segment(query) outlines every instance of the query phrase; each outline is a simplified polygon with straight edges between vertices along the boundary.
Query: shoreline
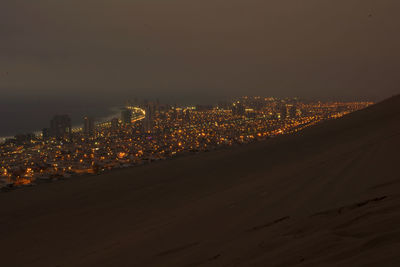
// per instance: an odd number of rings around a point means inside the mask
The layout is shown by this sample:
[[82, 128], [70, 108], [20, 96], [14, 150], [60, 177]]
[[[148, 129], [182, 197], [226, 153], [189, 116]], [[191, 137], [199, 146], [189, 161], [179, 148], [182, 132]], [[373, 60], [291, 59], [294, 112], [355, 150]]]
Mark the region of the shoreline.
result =
[[[119, 117], [120, 115], [120, 109], [124, 106], [114, 106], [106, 109], [110, 111], [109, 115], [101, 116], [96, 120], [96, 123], [101, 123], [106, 122], [110, 120], [115, 117]], [[16, 135], [21, 134], [32, 133], [36, 135], [34, 136], [40, 136], [42, 132], [42, 130], [34, 129], [36, 130], [22, 131], [18, 131], [13, 134], [15, 135], [6, 134], [8, 135], [1, 135], [0, 138], [0, 144], [6, 143], [5, 142], [9, 139], [13, 139]], [[72, 128], [80, 128], [84, 125], [81, 123], [77, 123], [72, 126]], [[92, 117], [97, 118], [97, 115]], [[84, 118], [84, 115], [80, 116]], [[49, 126], [45, 126], [43, 127], [47, 127]], [[50, 121], [50, 116], [49, 119]]]
[[4, 253], [3, 266], [120, 266], [127, 265], [150, 266], [187, 266], [191, 265], [230, 266], [263, 266], [267, 264], [277, 266], [296, 266], [303, 263], [310, 266], [337, 265], [355, 266], [382, 263], [386, 266], [397, 266], [397, 223], [400, 219], [398, 194], [400, 187], [396, 162], [400, 140], [396, 137], [399, 130], [399, 101], [388, 103], [355, 113], [338, 120], [327, 121], [297, 133], [242, 145], [213, 149], [208, 153], [186, 153], [171, 159], [142, 165], [137, 168], [114, 169], [96, 176], [88, 175], [39, 186], [34, 189], [22, 188], [10, 194], [0, 194], [2, 220], [0, 229], [3, 242], [0, 248]]

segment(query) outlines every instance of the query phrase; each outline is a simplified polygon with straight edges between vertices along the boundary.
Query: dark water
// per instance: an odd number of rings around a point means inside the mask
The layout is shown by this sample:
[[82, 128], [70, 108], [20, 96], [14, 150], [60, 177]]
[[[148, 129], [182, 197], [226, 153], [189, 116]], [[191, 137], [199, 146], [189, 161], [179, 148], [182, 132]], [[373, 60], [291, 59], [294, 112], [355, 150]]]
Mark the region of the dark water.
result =
[[81, 96], [76, 94], [72, 96], [54, 94], [46, 97], [37, 95], [33, 92], [29, 95], [16, 94], [10, 95], [5, 95], [0, 93], [0, 138], [26, 133], [40, 131], [44, 128], [49, 127], [50, 121], [54, 115], [61, 114], [67, 114], [71, 117], [73, 126], [77, 126], [82, 125], [84, 116], [92, 116], [98, 121], [114, 115], [119, 117], [120, 108], [128, 101], [134, 102], [136, 101], [140, 102], [144, 100], [155, 101], [158, 99], [160, 103], [193, 105], [191, 104], [214, 104], [223, 97], [203, 94], [195, 95], [176, 94], [174, 95], [165, 94], [151, 95], [139, 95], [119, 93], [116, 90], [115, 94], [109, 94], [105, 95], [97, 94], [89, 95], [83, 92]]
[[38, 131], [49, 126], [50, 121], [53, 116], [59, 114], [67, 114], [71, 117], [73, 126], [81, 125], [84, 116], [92, 116], [99, 120], [105, 117], [117, 114], [119, 109], [118, 106], [123, 105], [123, 103], [118, 103], [118, 101], [93, 101], [86, 99], [79, 99], [73, 98], [69, 99], [64, 97], [60, 99], [43, 99], [32, 97], [28, 99], [15, 99], [17, 98], [1, 99], [2, 102], [0, 106], [0, 137], [11, 136], [21, 133], [25, 133]]

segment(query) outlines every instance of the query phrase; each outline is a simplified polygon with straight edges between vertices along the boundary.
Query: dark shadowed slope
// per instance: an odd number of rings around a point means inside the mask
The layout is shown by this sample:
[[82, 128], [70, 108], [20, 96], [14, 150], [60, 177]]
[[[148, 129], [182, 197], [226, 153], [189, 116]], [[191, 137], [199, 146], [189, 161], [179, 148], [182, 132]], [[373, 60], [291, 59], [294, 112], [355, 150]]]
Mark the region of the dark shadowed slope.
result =
[[400, 223], [400, 97], [397, 96], [364, 110], [349, 115], [339, 120], [325, 122], [295, 135], [276, 138], [265, 142], [222, 151], [217, 151], [131, 169], [120, 170], [107, 174], [58, 182], [8, 193], [0, 194], [0, 249], [2, 266], [199, 266], [203, 265], [226, 266], [350, 266], [365, 265], [398, 266], [400, 262], [400, 231], [398, 227]]

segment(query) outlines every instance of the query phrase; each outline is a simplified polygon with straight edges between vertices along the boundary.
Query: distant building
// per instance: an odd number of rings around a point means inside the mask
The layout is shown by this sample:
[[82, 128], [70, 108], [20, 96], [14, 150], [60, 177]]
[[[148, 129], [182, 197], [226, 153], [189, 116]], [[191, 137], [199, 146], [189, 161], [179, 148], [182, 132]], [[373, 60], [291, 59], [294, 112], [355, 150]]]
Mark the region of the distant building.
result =
[[234, 103], [233, 102], [232, 109], [232, 114], [235, 115], [240, 116], [244, 116], [246, 112], [245, 106], [240, 102], [238, 101]]
[[297, 116], [297, 109], [296, 105], [290, 105], [289, 108], [289, 114], [290, 118], [296, 118]]
[[280, 115], [280, 119], [283, 120], [287, 118], [288, 112], [287, 113], [287, 108], [286, 104], [282, 104], [280, 107], [279, 111]]
[[50, 133], [50, 129], [48, 128], [43, 128], [42, 131], [42, 138], [45, 140], [49, 138], [50, 138], [51, 134]]
[[199, 111], [206, 111], [213, 110], [213, 106], [211, 105], [196, 105], [196, 110]]
[[71, 138], [72, 132], [71, 120], [69, 116], [67, 115], [57, 115], [53, 117], [53, 118], [50, 122], [50, 134], [52, 137], [59, 138]]
[[145, 132], [149, 132], [153, 131], [153, 126], [155, 115], [155, 106], [151, 104], [147, 104], [145, 108], [145, 118], [143, 122], [143, 129]]
[[177, 120], [178, 118], [178, 112], [176, 106], [172, 109], [172, 115], [171, 115], [173, 120]]
[[118, 118], [113, 118], [111, 121], [111, 130], [113, 131], [117, 131], [119, 127], [119, 122]]
[[35, 139], [36, 138], [35, 134], [31, 133], [27, 133], [29, 134], [18, 134], [14, 136], [14, 139], [16, 143], [23, 143], [28, 142]]
[[160, 102], [158, 98], [156, 100], [155, 107], [155, 111], [159, 113], [161, 110]]
[[130, 125], [131, 123], [132, 116], [132, 112], [128, 109], [123, 109], [121, 112], [121, 116], [122, 124], [125, 125]]
[[191, 119], [190, 118], [190, 110], [188, 109], [186, 109], [184, 119], [186, 123], [190, 123]]
[[230, 106], [230, 103], [227, 101], [219, 101], [218, 104], [218, 108], [221, 109], [225, 110], [229, 110]]
[[87, 136], [94, 136], [95, 132], [95, 123], [93, 118], [89, 117], [85, 116], [87, 117], [84, 117], [83, 133]]

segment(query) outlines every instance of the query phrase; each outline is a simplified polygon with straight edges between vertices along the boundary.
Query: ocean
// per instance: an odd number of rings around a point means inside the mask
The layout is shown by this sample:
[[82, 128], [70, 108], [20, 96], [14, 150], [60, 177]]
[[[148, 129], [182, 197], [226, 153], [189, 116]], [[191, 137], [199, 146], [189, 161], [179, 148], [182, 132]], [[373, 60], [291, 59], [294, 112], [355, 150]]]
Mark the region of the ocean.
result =
[[54, 115], [63, 114], [70, 115], [73, 127], [82, 125], [84, 116], [89, 116], [94, 117], [96, 121], [103, 121], [107, 118], [119, 116], [120, 110], [124, 103], [118, 103], [110, 101], [109, 103], [74, 99], [51, 100], [33, 98], [29, 99], [12, 99], [2, 100], [0, 107], [0, 141], [18, 134], [22, 134], [36, 132], [40, 131], [44, 128], [49, 127], [50, 121]]
[[146, 100], [155, 101], [158, 99], [161, 103], [190, 105], [195, 104], [215, 104], [218, 99], [224, 99], [218, 96], [203, 94], [198, 95], [172, 94], [163, 94], [134, 97], [132, 93], [120, 93], [116, 90], [114, 94], [109, 94], [105, 95], [100, 93], [89, 94], [84, 92], [80, 95], [61, 95], [54, 93], [47, 96], [38, 95], [33, 91], [28, 95], [17, 92], [12, 95], [0, 94], [0, 140], [9, 137], [19, 134], [31, 133], [40, 131], [44, 128], [48, 128], [51, 120], [53, 116], [58, 115], [66, 114], [71, 117], [73, 126], [78, 126], [82, 125], [84, 116], [89, 116], [94, 117], [96, 121], [102, 121], [108, 118], [119, 117], [121, 108], [129, 101], [133, 102]]

